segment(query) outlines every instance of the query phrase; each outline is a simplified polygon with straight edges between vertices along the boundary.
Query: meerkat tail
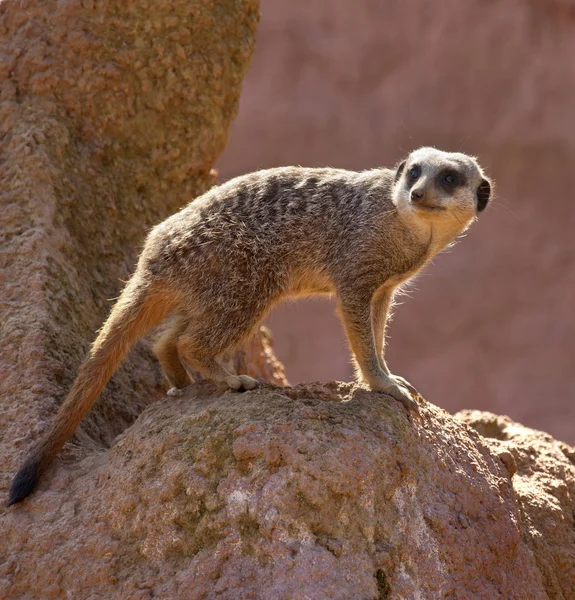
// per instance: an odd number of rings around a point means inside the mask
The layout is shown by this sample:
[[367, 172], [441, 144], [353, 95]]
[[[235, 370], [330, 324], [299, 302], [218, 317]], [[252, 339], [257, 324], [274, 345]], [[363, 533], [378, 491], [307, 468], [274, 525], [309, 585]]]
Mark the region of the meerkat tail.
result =
[[68, 395], [59, 409], [47, 434], [33, 449], [13, 480], [9, 494], [8, 506], [21, 501], [33, 491], [42, 473], [49, 465], [57, 453], [74, 432], [97, 399], [119, 364], [135, 342], [153, 327], [161, 322], [174, 305], [173, 300], [165, 293], [158, 293], [146, 288], [133, 279], [128, 283], [92, 346], [89, 354], [83, 363]]

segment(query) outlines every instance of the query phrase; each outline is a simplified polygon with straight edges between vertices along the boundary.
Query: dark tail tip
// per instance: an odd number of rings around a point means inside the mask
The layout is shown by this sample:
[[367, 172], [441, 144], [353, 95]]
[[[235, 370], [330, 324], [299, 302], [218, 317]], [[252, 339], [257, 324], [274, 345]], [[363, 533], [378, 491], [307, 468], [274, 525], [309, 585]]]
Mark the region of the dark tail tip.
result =
[[40, 459], [35, 457], [31, 457], [24, 464], [13, 479], [9, 493], [8, 506], [10, 506], [21, 501], [29, 495], [34, 489], [38, 481], [40, 474]]

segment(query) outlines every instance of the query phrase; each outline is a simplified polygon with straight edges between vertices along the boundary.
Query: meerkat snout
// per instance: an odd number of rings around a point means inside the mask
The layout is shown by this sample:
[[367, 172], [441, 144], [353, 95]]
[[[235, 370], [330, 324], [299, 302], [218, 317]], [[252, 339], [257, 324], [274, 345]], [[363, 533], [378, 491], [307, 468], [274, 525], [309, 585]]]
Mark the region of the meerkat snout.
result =
[[411, 190], [410, 199], [412, 205], [421, 210], [442, 211], [446, 208], [440, 204], [442, 203], [436, 199], [432, 190], [428, 190], [426, 185], [422, 185]]
[[418, 202], [422, 200], [424, 198], [425, 194], [423, 189], [419, 188], [417, 189], [413, 189], [411, 192], [411, 200], [414, 202]]

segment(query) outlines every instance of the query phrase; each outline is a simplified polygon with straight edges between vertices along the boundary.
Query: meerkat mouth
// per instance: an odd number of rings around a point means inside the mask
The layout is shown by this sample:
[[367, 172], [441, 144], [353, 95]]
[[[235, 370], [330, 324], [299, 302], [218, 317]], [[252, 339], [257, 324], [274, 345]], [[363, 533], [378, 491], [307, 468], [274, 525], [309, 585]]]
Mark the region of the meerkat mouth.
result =
[[411, 205], [417, 209], [429, 212], [443, 211], [447, 210], [444, 206], [435, 205], [420, 203], [410, 202]]

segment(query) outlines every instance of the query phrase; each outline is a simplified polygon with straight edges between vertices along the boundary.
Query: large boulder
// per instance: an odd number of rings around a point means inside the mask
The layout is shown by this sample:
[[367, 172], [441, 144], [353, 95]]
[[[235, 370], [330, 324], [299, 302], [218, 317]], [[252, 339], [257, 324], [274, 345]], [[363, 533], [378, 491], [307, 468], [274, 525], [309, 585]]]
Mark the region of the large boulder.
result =
[[0, 592], [11, 598], [135, 598], [259, 600], [351, 600], [470, 598], [544, 599], [572, 597], [575, 590], [575, 535], [573, 516], [575, 485], [574, 449], [503, 418], [484, 413], [460, 415], [459, 420], [423, 400], [419, 416], [409, 417], [401, 405], [393, 399], [347, 383], [290, 387], [267, 386], [244, 394], [216, 392], [209, 383], [198, 386], [184, 397], [167, 399], [146, 409], [110, 450], [58, 468], [25, 503], [0, 516], [3, 537], [0, 560]]

